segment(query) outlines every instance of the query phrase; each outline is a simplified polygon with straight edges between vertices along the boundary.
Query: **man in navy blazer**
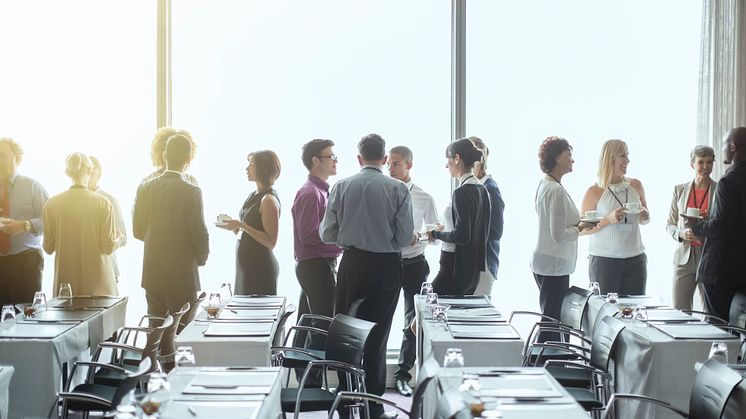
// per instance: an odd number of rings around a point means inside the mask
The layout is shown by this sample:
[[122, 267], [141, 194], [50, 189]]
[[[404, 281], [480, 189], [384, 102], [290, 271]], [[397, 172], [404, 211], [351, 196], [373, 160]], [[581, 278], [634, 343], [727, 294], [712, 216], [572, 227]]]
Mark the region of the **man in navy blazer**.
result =
[[697, 273], [697, 281], [704, 284], [706, 305], [709, 313], [729, 321], [730, 303], [737, 292], [746, 288], [746, 127], [739, 127], [728, 131], [723, 146], [723, 162], [731, 165], [718, 182], [712, 210], [709, 217], [704, 220], [689, 223], [695, 236], [705, 239], [702, 256]]
[[204, 221], [202, 195], [200, 188], [185, 180], [183, 173], [192, 152], [192, 144], [185, 134], [181, 133], [168, 138], [164, 155], [167, 167], [163, 174], [140, 185], [137, 192], [133, 215], [133, 236], [144, 242], [142, 285], [146, 292], [148, 314], [162, 317], [168, 312], [177, 312], [185, 302], [195, 303], [197, 289], [201, 289], [198, 267], [205, 265], [209, 254], [208, 233]]
[[486, 263], [488, 271], [482, 273], [475, 295], [491, 295], [492, 287], [494, 281], [497, 277], [499, 262], [500, 242], [503, 232], [504, 219], [503, 216], [505, 205], [496, 181], [486, 172], [487, 168], [487, 159], [489, 156], [489, 149], [482, 140], [477, 137], [470, 137], [476, 146], [482, 150], [484, 158], [482, 162], [475, 163], [473, 173], [487, 189], [490, 198], [491, 208], [490, 227], [486, 252]]

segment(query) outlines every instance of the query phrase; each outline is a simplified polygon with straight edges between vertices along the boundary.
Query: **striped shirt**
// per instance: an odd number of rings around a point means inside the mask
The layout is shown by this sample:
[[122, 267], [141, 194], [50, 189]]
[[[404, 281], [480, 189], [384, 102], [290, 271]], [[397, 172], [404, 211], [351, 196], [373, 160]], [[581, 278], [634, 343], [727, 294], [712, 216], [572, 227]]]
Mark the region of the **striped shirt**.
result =
[[[644, 253], [644, 248], [641, 237], [639, 220], [640, 214], [625, 214], [625, 217], [619, 223], [606, 226], [596, 233], [590, 236], [589, 255], [613, 258], [630, 258]], [[618, 184], [613, 184], [604, 191], [596, 207], [600, 215], [605, 215], [622, 206], [617, 200], [618, 198], [622, 203], [633, 202], [640, 202], [640, 197], [636, 190], [626, 182]]]

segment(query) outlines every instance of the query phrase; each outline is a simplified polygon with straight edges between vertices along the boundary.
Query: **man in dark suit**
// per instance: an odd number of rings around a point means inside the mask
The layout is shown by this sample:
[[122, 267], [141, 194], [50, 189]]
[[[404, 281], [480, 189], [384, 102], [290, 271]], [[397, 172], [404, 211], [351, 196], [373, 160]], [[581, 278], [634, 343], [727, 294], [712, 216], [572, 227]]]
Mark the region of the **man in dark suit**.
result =
[[697, 281], [704, 284], [706, 305], [709, 313], [728, 320], [731, 301], [736, 293], [746, 287], [746, 127], [738, 127], [729, 131], [723, 145], [724, 162], [731, 165], [718, 183], [711, 213], [707, 219], [697, 222], [690, 223], [693, 235], [705, 239], [702, 256], [697, 273]]
[[145, 289], [149, 315], [164, 316], [166, 312], [175, 313], [185, 302], [195, 302], [196, 293], [200, 288], [198, 267], [205, 264], [209, 253], [207, 228], [204, 221], [201, 189], [184, 180], [183, 172], [192, 152], [192, 144], [186, 133], [178, 133], [167, 140], [164, 156], [167, 168], [163, 174], [140, 185], [137, 192], [133, 217], [133, 233], [135, 238], [144, 241], [143, 273], [141, 286]]

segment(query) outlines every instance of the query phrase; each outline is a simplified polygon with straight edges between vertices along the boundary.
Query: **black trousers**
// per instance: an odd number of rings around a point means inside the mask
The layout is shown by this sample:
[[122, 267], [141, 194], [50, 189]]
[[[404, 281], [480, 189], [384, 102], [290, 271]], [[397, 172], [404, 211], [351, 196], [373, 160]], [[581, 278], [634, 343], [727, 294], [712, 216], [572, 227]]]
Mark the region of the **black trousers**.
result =
[[723, 319], [729, 321], [730, 306], [736, 293], [743, 289], [743, 285], [716, 284], [708, 284], [704, 284], [704, 297], [706, 308], [708, 313]]
[[44, 263], [43, 257], [40, 250], [33, 249], [14, 255], [0, 256], [0, 305], [24, 303], [31, 303], [33, 299], [34, 293], [41, 290], [42, 282], [42, 274]]
[[398, 379], [402, 379], [409, 381], [412, 377], [410, 373], [416, 359], [416, 337], [409, 326], [412, 322], [415, 316], [414, 296], [418, 294], [422, 283], [426, 281], [430, 271], [427, 261], [423, 255], [418, 256], [410, 259], [402, 259], [402, 286], [405, 313], [405, 317], [402, 340], [398, 364], [398, 369], [394, 376]]
[[[557, 276], [547, 276], [533, 273], [535, 280], [540, 292], [540, 305], [542, 314], [549, 316], [560, 321], [561, 308], [564, 297], [569, 287], [569, 275]], [[544, 332], [538, 338], [538, 342], [555, 341], [560, 341], [560, 333]]]
[[[174, 287], [171, 289], [165, 290], [146, 289], [147, 313], [152, 316], [165, 317], [166, 313], [172, 313], [176, 312], [187, 302], [193, 305], [196, 300], [196, 290], [191, 286], [185, 287]], [[196, 310], [191, 310], [180, 320], [185, 324], [187, 324], [192, 321]]]
[[602, 294], [606, 294], [610, 292], [615, 292], [621, 295], [644, 295], [646, 290], [647, 272], [647, 258], [644, 253], [640, 255], [628, 258], [612, 258], [589, 255], [589, 276], [591, 282], [598, 282]]
[[[336, 305], [335, 309], [336, 313], [346, 313], [353, 302], [358, 299], [364, 299], [357, 313], [358, 318], [376, 323], [368, 339], [363, 362], [363, 368], [366, 374], [365, 380], [368, 393], [379, 395], [384, 394], [386, 381], [386, 348], [391, 325], [401, 286], [401, 253], [375, 253], [349, 247], [344, 253], [339, 266]], [[371, 417], [378, 417], [383, 411], [381, 404], [371, 404]]]

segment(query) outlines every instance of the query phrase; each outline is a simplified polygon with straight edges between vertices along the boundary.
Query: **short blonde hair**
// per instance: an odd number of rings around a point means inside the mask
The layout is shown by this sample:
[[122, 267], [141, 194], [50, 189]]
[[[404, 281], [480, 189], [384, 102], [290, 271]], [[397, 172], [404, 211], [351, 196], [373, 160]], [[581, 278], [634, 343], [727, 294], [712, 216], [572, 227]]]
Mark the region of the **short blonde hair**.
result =
[[91, 173], [93, 166], [90, 159], [84, 154], [75, 151], [66, 158], [66, 167], [65, 174], [75, 181], [80, 181], [83, 176]]
[[0, 138], [0, 143], [4, 143], [9, 146], [15, 158], [16, 164], [20, 164], [23, 156], [23, 151], [20, 145], [11, 138], [7, 137]]
[[151, 143], [151, 159], [153, 166], [162, 169], [166, 166], [163, 156], [166, 146], [167, 140], [177, 134], [183, 135], [185, 137], [191, 142], [191, 152], [187, 163], [191, 162], [194, 156], [196, 145], [190, 133], [185, 130], [179, 130], [169, 127], [160, 127], [157, 131]]
[[603, 144], [599, 161], [599, 167], [597, 176], [598, 178], [598, 187], [605, 188], [610, 185], [613, 174], [613, 162], [615, 157], [620, 154], [628, 153], [628, 149], [627, 145], [624, 141], [617, 139], [610, 139]]

